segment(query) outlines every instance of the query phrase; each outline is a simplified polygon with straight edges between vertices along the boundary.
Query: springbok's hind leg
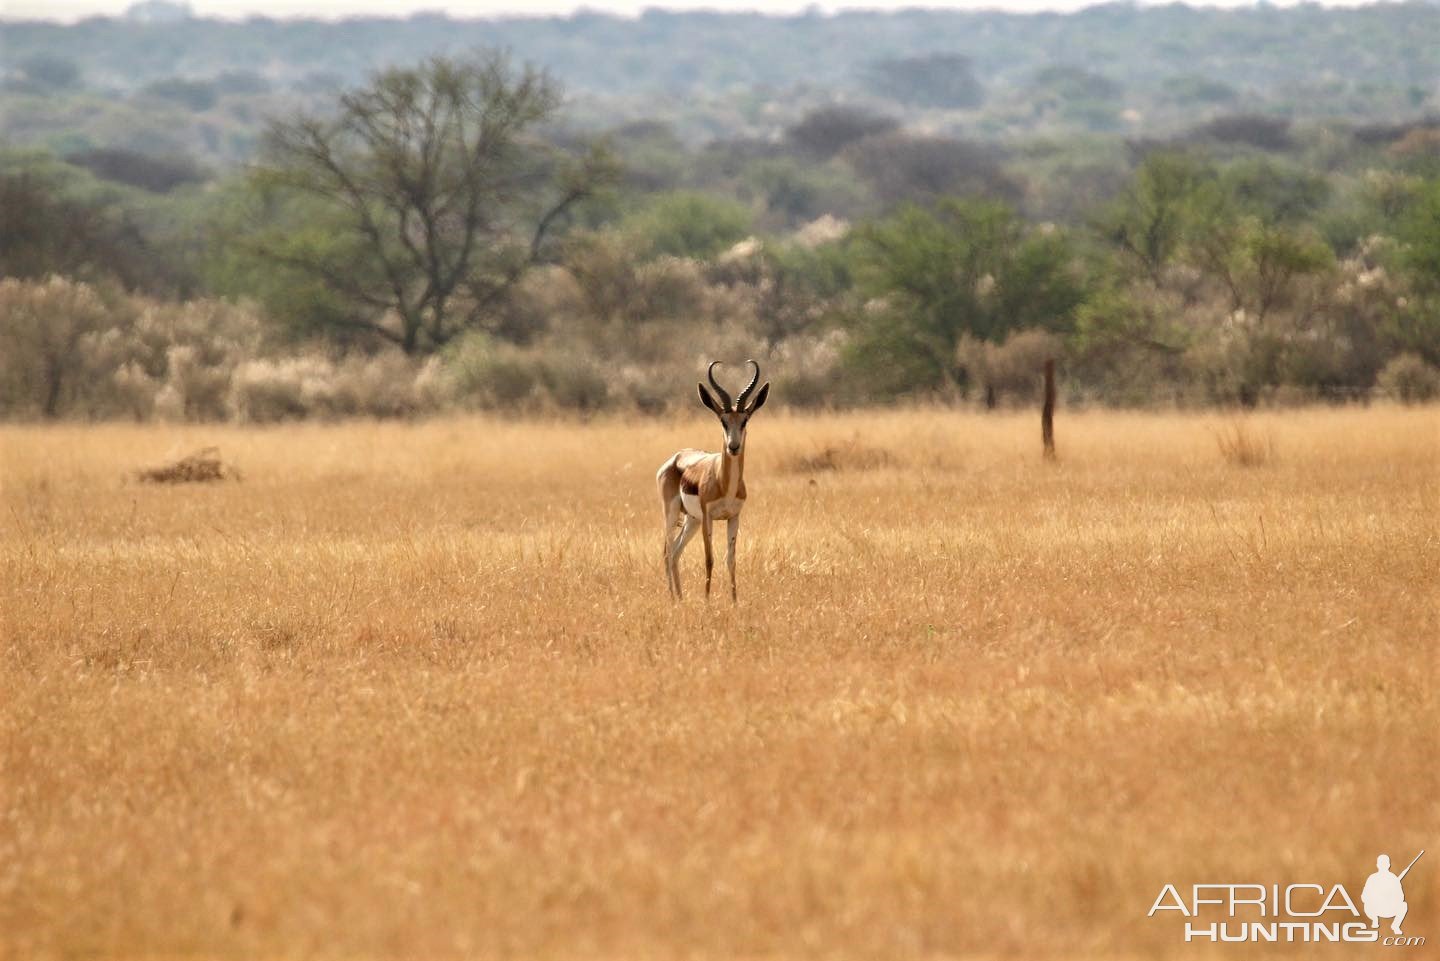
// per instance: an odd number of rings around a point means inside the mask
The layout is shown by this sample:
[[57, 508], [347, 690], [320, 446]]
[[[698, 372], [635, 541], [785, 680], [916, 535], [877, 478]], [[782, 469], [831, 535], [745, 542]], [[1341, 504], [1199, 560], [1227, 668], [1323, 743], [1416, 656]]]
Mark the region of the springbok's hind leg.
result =
[[674, 543], [679, 536], [676, 528], [680, 519], [681, 509], [681, 502], [678, 497], [666, 502], [664, 506], [664, 536], [662, 560], [664, 564], [667, 578], [667, 587], [672, 596], [677, 595], [678, 589], [671, 571], [671, 565], [670, 558]]
[[727, 563], [732, 593], [732, 603], [738, 600], [736, 585], [736, 552], [739, 524], [739, 518], [738, 514], [728, 519], [727, 532]]
[[699, 521], [687, 515], [681, 530], [670, 549], [667, 560], [667, 569], [675, 598], [679, 600], [682, 596], [679, 570], [679, 562], [682, 552], [699, 527]]

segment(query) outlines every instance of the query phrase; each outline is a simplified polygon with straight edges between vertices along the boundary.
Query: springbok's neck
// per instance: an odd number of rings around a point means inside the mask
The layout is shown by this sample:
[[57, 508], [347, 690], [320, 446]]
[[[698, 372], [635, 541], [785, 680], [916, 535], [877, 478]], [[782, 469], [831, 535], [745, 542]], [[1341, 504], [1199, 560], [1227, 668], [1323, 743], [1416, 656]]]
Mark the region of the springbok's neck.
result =
[[745, 450], [743, 444], [739, 454], [730, 454], [727, 446], [721, 449], [720, 487], [726, 496], [732, 496], [737, 489], [743, 477]]

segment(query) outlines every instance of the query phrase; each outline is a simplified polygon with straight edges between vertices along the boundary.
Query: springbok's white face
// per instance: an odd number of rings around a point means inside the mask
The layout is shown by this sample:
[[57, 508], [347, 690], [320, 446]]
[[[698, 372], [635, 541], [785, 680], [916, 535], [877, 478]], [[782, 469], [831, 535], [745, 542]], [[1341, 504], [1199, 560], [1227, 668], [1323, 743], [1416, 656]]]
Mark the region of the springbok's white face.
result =
[[767, 401], [770, 384], [766, 383], [755, 396], [753, 402], [746, 404], [759, 378], [759, 365], [751, 359], [748, 363], [754, 366], [754, 374], [750, 382], [732, 403], [730, 396], [715, 380], [713, 371], [718, 362], [710, 364], [708, 375], [712, 389], [719, 398], [719, 402], [703, 384], [698, 385], [699, 394], [702, 401], [718, 418], [724, 432], [726, 452], [735, 457], [743, 451], [748, 423], [751, 417]]

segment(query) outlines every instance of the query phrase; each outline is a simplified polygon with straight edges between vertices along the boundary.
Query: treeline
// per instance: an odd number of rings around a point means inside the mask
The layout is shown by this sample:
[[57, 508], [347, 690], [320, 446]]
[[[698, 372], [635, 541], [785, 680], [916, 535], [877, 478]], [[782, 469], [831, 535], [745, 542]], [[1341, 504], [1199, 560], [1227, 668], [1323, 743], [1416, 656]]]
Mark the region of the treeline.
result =
[[1171, 135], [1228, 114], [1261, 114], [1293, 121], [1346, 120], [1359, 124], [1440, 114], [1440, 17], [1430, 3], [1371, 4], [1351, 9], [1306, 5], [1228, 9], [1106, 4], [1066, 16], [928, 10], [790, 16], [649, 11], [633, 19], [586, 12], [565, 18], [459, 20], [428, 13], [401, 20], [355, 18], [335, 23], [257, 19], [231, 22], [194, 18], [182, 4], [139, 4], [127, 18], [91, 18], [75, 25], [0, 22], [0, 48], [6, 49], [0, 131], [11, 145], [43, 147], [61, 154], [112, 147], [188, 154], [203, 165], [230, 165], [248, 160], [268, 115], [364, 82], [374, 70], [484, 49], [509, 49], [517, 59], [547, 66], [575, 100], [565, 123], [589, 131], [629, 122], [664, 121], [689, 145], [736, 138], [772, 139], [810, 110], [835, 102], [867, 106], [938, 134], [993, 140], [1081, 133]]
[[567, 133], [555, 78], [497, 55], [388, 70], [310, 112], [290, 112], [270, 128], [247, 171], [221, 176], [143, 153], [106, 147], [61, 158], [43, 151], [1, 156], [0, 413], [8, 417], [107, 417], [271, 420], [307, 416], [401, 416], [454, 407], [656, 411], [689, 402], [694, 373], [706, 358], [760, 358], [783, 401], [804, 406], [924, 399], [999, 404], [1031, 399], [1040, 362], [1057, 357], [1070, 402], [1247, 404], [1377, 395], [1424, 401], [1440, 389], [1440, 124], [1302, 127], [1260, 116], [1217, 120], [1172, 138], [1016, 148], [917, 131], [871, 108], [832, 105], [807, 112], [773, 142], [687, 145], [661, 124], [634, 124], [594, 139]]

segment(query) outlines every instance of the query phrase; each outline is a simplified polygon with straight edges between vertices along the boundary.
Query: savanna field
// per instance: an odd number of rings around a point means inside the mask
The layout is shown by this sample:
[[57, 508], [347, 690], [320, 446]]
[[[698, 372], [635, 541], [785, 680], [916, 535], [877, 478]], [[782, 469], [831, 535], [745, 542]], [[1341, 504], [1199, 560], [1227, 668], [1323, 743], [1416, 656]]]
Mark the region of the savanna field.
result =
[[[0, 957], [1027, 958], [1357, 957], [1383, 949], [1356, 945], [1187, 946], [1175, 917], [1145, 917], [1163, 884], [1342, 882], [1357, 892], [1382, 850], [1400, 865], [1430, 847], [1406, 882], [1410, 932], [1440, 943], [1440, 409], [1381, 407], [1232, 414], [1060, 413], [1058, 463], [1043, 463], [1034, 413], [985, 415], [937, 410], [818, 415], [762, 411], [749, 431], [737, 606], [722, 589], [706, 603], [699, 538], [683, 558], [684, 602], [666, 597], [655, 470], [677, 447], [719, 445], [714, 418], [549, 422], [478, 419], [284, 426], [0, 426]], [[241, 476], [209, 484], [142, 485], [134, 472], [213, 444]]]

